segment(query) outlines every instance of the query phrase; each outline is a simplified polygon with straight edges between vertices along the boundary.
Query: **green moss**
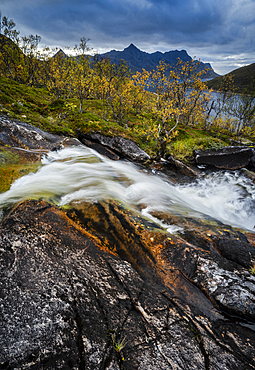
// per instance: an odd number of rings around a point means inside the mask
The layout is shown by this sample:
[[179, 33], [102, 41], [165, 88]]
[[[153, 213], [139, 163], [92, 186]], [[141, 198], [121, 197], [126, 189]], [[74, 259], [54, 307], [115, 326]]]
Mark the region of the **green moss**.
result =
[[209, 135], [209, 133], [200, 129], [194, 128], [189, 127], [185, 129], [181, 127], [178, 132], [177, 137], [172, 141], [168, 147], [169, 152], [177, 159], [182, 161], [186, 161], [190, 159], [193, 155], [194, 150], [199, 150], [218, 149], [222, 147], [227, 145], [226, 141], [222, 140], [223, 139], [213, 137]]
[[5, 164], [1, 166], [0, 167], [0, 193], [7, 191], [10, 187], [13, 182], [17, 179], [32, 172], [36, 172], [40, 166], [42, 164], [36, 163], [32, 164]]
[[251, 268], [250, 268], [249, 272], [251, 273], [249, 274], [255, 275], [255, 265]]
[[0, 149], [0, 165], [4, 164], [5, 163], [15, 164], [19, 163], [19, 157], [18, 155], [11, 152], [11, 151]]

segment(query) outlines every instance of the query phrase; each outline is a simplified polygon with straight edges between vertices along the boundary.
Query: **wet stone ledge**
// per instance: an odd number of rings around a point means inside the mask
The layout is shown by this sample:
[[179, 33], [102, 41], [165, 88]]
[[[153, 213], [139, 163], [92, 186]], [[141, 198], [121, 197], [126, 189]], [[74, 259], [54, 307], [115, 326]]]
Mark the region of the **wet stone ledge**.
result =
[[[88, 209], [64, 212], [44, 201], [27, 201], [17, 206], [1, 225], [0, 236], [0, 308], [1, 312], [0, 335], [0, 365], [2, 369], [141, 369], [213, 369], [246, 370], [255, 368], [254, 353], [255, 340], [254, 323], [254, 278], [246, 268], [225, 258], [217, 248], [215, 241], [224, 230], [216, 227], [209, 228], [200, 235], [200, 243], [191, 232], [183, 238], [193, 240], [193, 244], [146, 224], [146, 220], [140, 220], [115, 202], [95, 205], [89, 216]], [[225, 234], [226, 238], [242, 240], [242, 234], [229, 229]], [[248, 234], [243, 241], [253, 252], [254, 244]], [[112, 216], [106, 234], [105, 229], [110, 211]], [[254, 256], [252, 252], [249, 258], [252, 264]]]

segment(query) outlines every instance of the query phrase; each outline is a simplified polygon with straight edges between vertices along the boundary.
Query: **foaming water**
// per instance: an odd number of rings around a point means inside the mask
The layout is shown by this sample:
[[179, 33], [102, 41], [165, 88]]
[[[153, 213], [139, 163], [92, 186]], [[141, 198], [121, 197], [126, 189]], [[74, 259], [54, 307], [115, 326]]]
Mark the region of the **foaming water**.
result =
[[66, 205], [84, 201], [91, 202], [107, 199], [116, 199], [132, 207], [142, 208], [142, 213], [150, 218], [150, 211], [178, 212], [202, 217], [206, 215], [216, 219], [226, 224], [252, 230], [255, 224], [255, 190], [253, 182], [238, 172], [218, 172], [185, 185], [177, 185], [166, 182], [159, 177], [145, 173], [132, 164], [127, 162], [109, 160], [89, 148], [81, 146], [73, 148], [68, 148], [55, 152], [51, 152], [42, 159], [42, 166], [36, 173], [32, 173], [15, 181], [8, 192], [0, 194], [0, 207], [9, 206], [25, 199], [43, 198], [52, 199], [60, 205]]

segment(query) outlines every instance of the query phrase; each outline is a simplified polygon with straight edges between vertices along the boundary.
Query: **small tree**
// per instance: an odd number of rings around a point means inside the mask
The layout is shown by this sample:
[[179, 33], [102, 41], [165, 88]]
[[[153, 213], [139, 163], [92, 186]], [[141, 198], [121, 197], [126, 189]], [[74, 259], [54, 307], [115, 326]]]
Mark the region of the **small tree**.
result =
[[5, 16], [1, 18], [1, 23], [0, 46], [0, 75], [14, 80], [20, 82], [20, 65], [22, 62], [22, 55], [18, 46], [19, 44], [19, 32], [14, 29], [15, 23], [11, 18], [10, 20]]
[[22, 72], [23, 82], [31, 86], [39, 86], [40, 72], [39, 73], [40, 67], [40, 53], [38, 49], [38, 46], [41, 40], [41, 37], [37, 35], [31, 35], [27, 36], [22, 36], [22, 42], [21, 49], [23, 53], [23, 61], [22, 66], [23, 74]]
[[15, 30], [14, 28], [16, 25], [12, 18], [9, 20], [5, 15], [2, 19], [1, 17], [1, 34], [2, 34], [7, 37], [14, 42], [17, 42], [18, 38], [18, 36], [20, 32]]
[[75, 45], [74, 49], [77, 55], [73, 59], [72, 63], [71, 76], [73, 86], [73, 90], [75, 94], [78, 98], [80, 102], [80, 112], [83, 113], [83, 100], [88, 99], [91, 94], [91, 90], [94, 73], [91, 67], [91, 57], [86, 54], [90, 49], [87, 45], [88, 40], [84, 37], [81, 37], [79, 45]]
[[[50, 52], [50, 50], [46, 48], [45, 53], [44, 61], [42, 64], [43, 69], [41, 75], [43, 79], [42, 84], [46, 86], [49, 91], [52, 95], [58, 99], [63, 98], [67, 98], [71, 94], [72, 84], [71, 77], [70, 77], [72, 66], [72, 59], [67, 57], [67, 55], [61, 50], [56, 49]], [[50, 55], [53, 51], [54, 55]]]
[[255, 94], [234, 94], [228, 102], [226, 109], [226, 113], [231, 116], [235, 118], [237, 122], [236, 123], [235, 132], [238, 137], [241, 132], [254, 125], [255, 115]]
[[209, 97], [206, 91], [206, 85], [202, 81], [202, 77], [208, 70], [201, 71], [199, 68], [200, 62], [183, 62], [179, 59], [174, 68], [162, 61], [152, 75], [152, 83], [157, 96], [156, 111], [159, 123], [158, 122], [157, 138], [159, 145], [159, 153], [162, 157], [165, 154], [167, 145], [175, 134], [175, 130], [180, 123], [187, 125], [194, 125], [205, 118], [206, 107]]
[[226, 114], [226, 108], [233, 95], [234, 87], [233, 83], [233, 79], [231, 75], [224, 75], [219, 90], [211, 95], [210, 103], [208, 103], [207, 108], [207, 114], [205, 122], [205, 128], [206, 130], [213, 126], [218, 126], [220, 122], [220, 127], [224, 126], [225, 121], [227, 125]]
[[130, 86], [130, 71], [128, 66], [126, 62], [122, 60], [118, 63], [111, 63], [108, 58], [103, 58], [105, 59], [98, 60], [95, 67], [97, 71], [97, 75], [98, 87], [101, 92], [101, 96], [106, 100], [107, 105], [111, 110], [114, 118], [117, 122], [122, 124], [124, 117], [126, 113], [129, 108], [128, 106]]
[[131, 105], [134, 110], [135, 110], [135, 114], [139, 114], [148, 102], [146, 101], [147, 91], [147, 90], [150, 86], [150, 80], [151, 72], [149, 72], [144, 69], [143, 69], [142, 73], [138, 71], [132, 77], [131, 81], [132, 85], [131, 100]]

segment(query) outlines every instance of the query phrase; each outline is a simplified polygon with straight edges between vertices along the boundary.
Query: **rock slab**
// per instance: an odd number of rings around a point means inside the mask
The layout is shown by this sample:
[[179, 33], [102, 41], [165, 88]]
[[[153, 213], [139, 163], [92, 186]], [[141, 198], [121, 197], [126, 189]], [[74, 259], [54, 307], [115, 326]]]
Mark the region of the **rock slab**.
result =
[[43, 131], [27, 123], [16, 121], [10, 119], [6, 116], [0, 115], [0, 145], [8, 145], [12, 147], [16, 147], [24, 149], [38, 149], [52, 150], [56, 148], [57, 143], [61, 140], [61, 136], [51, 134]]
[[194, 152], [195, 156], [195, 160], [198, 165], [210, 165], [220, 169], [233, 170], [242, 168], [247, 166], [250, 160], [253, 155], [253, 149], [248, 147], [241, 147], [231, 146], [215, 150], [208, 150], [204, 151], [200, 150], [195, 150]]
[[[89, 143], [95, 143], [99, 144], [102, 148], [105, 147], [111, 150], [121, 158], [125, 158], [137, 162], [144, 162], [150, 159], [150, 156], [145, 152], [136, 144], [132, 141], [128, 139], [121, 137], [111, 137], [105, 136], [99, 133], [89, 133], [85, 134], [81, 133], [78, 136], [79, 140], [85, 144], [85, 145], [89, 145]], [[109, 157], [114, 159], [116, 158], [112, 158], [110, 154]], [[97, 149], [98, 151], [98, 146]]]
[[[253, 325], [240, 319], [231, 320], [214, 307], [203, 291], [225, 307], [238, 303], [240, 318], [254, 315], [254, 278], [242, 267], [235, 262], [229, 262], [214, 250], [212, 238], [208, 238], [202, 249], [168, 234], [145, 232], [145, 228], [139, 232], [136, 239], [133, 234], [133, 229], [139, 229], [137, 224], [127, 230], [124, 221], [125, 212], [112, 204], [111, 214], [119, 214], [108, 231], [112, 238], [118, 236], [117, 223], [121, 223], [129, 236], [129, 243], [125, 242], [127, 234], [123, 234], [123, 244], [131, 253], [130, 258], [140, 262], [141, 269], [135, 269], [128, 260], [119, 257], [120, 252], [112, 239], [110, 244], [104, 239], [104, 230], [95, 227], [106, 220], [106, 206], [98, 205], [101, 218], [98, 213], [90, 226], [85, 218], [78, 224], [57, 208], [43, 201], [26, 201], [18, 206], [2, 223], [0, 233], [0, 369], [103, 369], [108, 370], [189, 369], [240, 370], [255, 369], [254, 355], [255, 338]], [[184, 298], [189, 293], [189, 304]]]

